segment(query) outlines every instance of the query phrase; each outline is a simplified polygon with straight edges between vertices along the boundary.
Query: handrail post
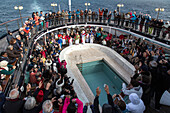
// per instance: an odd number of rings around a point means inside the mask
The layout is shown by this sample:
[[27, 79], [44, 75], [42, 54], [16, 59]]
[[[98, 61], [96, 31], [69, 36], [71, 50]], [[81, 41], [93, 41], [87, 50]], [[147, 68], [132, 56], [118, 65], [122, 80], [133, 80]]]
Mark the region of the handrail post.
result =
[[20, 29], [19, 22], [19, 20], [17, 20], [18, 29]]
[[19, 10], [21, 20], [22, 28], [23, 26], [23, 22], [21, 14], [21, 10]]
[[7, 33], [8, 33], [8, 28], [7, 24], [5, 24]]
[[56, 26], [56, 19], [54, 15], [54, 26]]
[[115, 38], [117, 38], [116, 28], [115, 31]]

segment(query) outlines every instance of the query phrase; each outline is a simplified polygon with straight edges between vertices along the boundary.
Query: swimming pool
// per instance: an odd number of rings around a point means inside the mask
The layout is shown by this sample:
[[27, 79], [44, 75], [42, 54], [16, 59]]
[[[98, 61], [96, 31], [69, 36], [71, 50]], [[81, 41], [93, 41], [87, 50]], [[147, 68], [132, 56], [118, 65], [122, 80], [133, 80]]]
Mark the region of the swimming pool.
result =
[[109, 86], [110, 93], [111, 95], [116, 94], [120, 94], [122, 86], [123, 81], [124, 82], [115, 71], [111, 69], [104, 60], [100, 60], [98, 61], [90, 62], [81, 64], [77, 64], [77, 66], [82, 74], [87, 83], [95, 96], [96, 94], [96, 89], [98, 86], [102, 90], [100, 96], [99, 101], [101, 106], [102, 105], [105, 103], [109, 103], [107, 101], [107, 97], [106, 93], [104, 89], [104, 84], [110, 85]]

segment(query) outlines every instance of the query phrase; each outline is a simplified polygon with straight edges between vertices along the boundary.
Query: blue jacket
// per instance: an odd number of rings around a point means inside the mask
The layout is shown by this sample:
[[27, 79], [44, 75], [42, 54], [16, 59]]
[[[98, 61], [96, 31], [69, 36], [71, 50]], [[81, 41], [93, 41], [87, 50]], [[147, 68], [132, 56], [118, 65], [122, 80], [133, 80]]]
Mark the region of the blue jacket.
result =
[[60, 44], [62, 44], [62, 39], [59, 39], [58, 42]]
[[71, 19], [71, 13], [68, 13], [68, 18]]
[[133, 17], [131, 19], [133, 23], [136, 19], [136, 18], [135, 14], [132, 14]]
[[79, 19], [80, 15], [80, 11], [76, 11], [76, 17], [78, 17]]

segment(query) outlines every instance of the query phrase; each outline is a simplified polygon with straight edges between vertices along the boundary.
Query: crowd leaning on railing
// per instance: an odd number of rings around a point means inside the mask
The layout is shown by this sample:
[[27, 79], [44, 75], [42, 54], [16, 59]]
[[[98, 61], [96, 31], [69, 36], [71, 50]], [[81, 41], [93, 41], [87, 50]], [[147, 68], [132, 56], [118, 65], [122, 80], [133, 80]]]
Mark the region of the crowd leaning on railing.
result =
[[[128, 28], [141, 32], [145, 34], [148, 34], [155, 37], [156, 39], [165, 40], [169, 40], [170, 34], [169, 36], [170, 30], [170, 25], [169, 21], [164, 22], [162, 19], [156, 20], [158, 19], [153, 18], [148, 14], [144, 14], [142, 13], [136, 14], [136, 12], [132, 12], [132, 11], [125, 14], [126, 13], [117, 12], [116, 10], [112, 12], [107, 9], [100, 9], [100, 7], [98, 12], [93, 11], [89, 9], [89, 10], [86, 9], [85, 11], [81, 10], [68, 11], [68, 12], [63, 10], [60, 12], [61, 11], [55, 12], [50, 12], [43, 15], [43, 12], [41, 11], [39, 16], [38, 12], [33, 12], [32, 17], [35, 21], [36, 25], [38, 25], [38, 28], [41, 29], [44, 27], [49, 28], [47, 27], [53, 25], [55, 26], [59, 24], [66, 24], [71, 22], [77, 24], [75, 23], [86, 22], [97, 22], [110, 24], [111, 23], [119, 27], [124, 28]], [[43, 24], [44, 22], [44, 26]]]
[[[88, 27], [71, 28], [70, 30], [61, 30], [56, 32], [48, 33], [41, 39], [36, 42], [33, 47], [28, 59], [26, 71], [24, 74], [24, 89], [16, 85], [9, 93], [6, 98], [4, 94], [2, 85], [0, 85], [0, 113], [73, 113], [86, 113], [89, 105], [92, 113], [121, 113], [125, 112], [142, 113], [150, 107], [151, 100], [155, 101], [154, 109], [159, 111], [161, 107], [160, 101], [163, 94], [169, 90], [170, 86], [169, 82], [170, 78], [170, 61], [167, 59], [166, 54], [163, 49], [149, 44], [145, 41], [131, 35], [121, 35], [117, 37], [113, 34], [103, 31], [103, 28], [99, 27], [92, 27], [88, 26]], [[60, 61], [59, 54], [66, 47], [75, 44], [84, 44], [86, 43], [95, 43], [110, 47], [116, 51], [131, 63], [133, 64], [136, 70], [135, 74], [131, 79], [130, 83], [127, 87], [123, 82], [121, 93], [119, 94], [110, 94], [108, 85], [105, 85], [105, 89], [108, 100], [108, 103], [102, 105], [102, 112], [99, 108], [99, 98], [101, 91], [99, 87], [96, 90], [96, 94], [95, 99], [90, 101], [91, 102], [84, 103], [79, 99], [73, 87], [74, 81], [75, 80], [67, 75], [67, 64], [65, 60]], [[41, 30], [46, 29], [50, 26], [72, 22], [90, 21], [96, 21], [111, 22], [112, 12], [108, 13], [108, 9], [99, 9], [99, 13], [88, 10], [79, 10], [71, 12], [64, 11], [55, 13], [55, 12], [43, 15], [42, 10], [39, 15], [38, 12], [33, 13], [32, 17], [27, 20], [22, 28], [19, 29], [19, 33], [14, 37], [11, 32], [8, 33], [7, 40], [9, 45], [6, 51], [1, 53], [0, 60], [1, 60], [0, 64], [1, 80], [3, 82], [7, 75], [11, 75], [16, 68], [15, 63], [20, 57], [22, 59], [24, 53], [26, 52], [24, 48], [28, 46], [33, 34], [35, 34]], [[128, 13], [126, 14], [127, 18], [122, 22], [121, 16], [114, 10], [114, 24], [137, 28], [136, 23], [133, 18], [137, 17], [140, 23], [143, 22], [143, 24], [140, 24], [140, 28], [146, 32], [148, 27], [142, 28], [144, 24], [146, 26], [145, 18], [151, 18], [147, 15], [138, 18], [137, 14]], [[126, 103], [124, 100], [124, 96], [129, 96], [130, 103]], [[154, 28], [156, 35], [160, 35], [160, 30]]]

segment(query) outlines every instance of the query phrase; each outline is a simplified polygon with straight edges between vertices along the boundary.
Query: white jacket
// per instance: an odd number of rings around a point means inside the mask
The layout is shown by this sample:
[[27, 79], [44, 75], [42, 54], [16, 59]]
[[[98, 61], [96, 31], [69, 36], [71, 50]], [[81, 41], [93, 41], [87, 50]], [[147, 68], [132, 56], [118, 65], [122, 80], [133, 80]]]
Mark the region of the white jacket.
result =
[[62, 82], [62, 83], [58, 85], [58, 81], [62, 80], [60, 79], [59, 78], [56, 82], [56, 91], [57, 93], [61, 93], [62, 89], [62, 87], [64, 84], [64, 78]]
[[140, 99], [136, 93], [133, 93], [129, 95], [129, 100], [132, 102], [126, 105], [126, 109], [132, 113], [143, 113], [145, 109], [145, 106], [142, 100]]
[[135, 87], [131, 88], [133, 89], [128, 89], [126, 88], [126, 84], [124, 82], [122, 85], [122, 90], [125, 95], [130, 95], [132, 93], [136, 93], [139, 97], [140, 99], [142, 97], [143, 91], [142, 87], [141, 86]]

